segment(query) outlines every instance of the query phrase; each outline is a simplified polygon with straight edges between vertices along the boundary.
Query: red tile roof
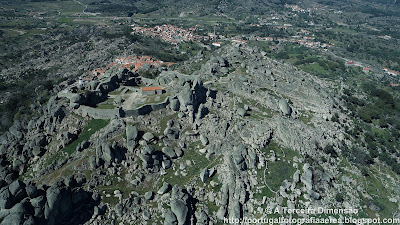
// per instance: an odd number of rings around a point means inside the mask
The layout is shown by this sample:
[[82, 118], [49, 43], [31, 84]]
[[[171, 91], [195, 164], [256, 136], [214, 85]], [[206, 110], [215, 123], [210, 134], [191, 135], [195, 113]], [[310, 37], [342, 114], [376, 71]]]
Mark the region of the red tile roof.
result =
[[162, 90], [162, 87], [142, 87], [142, 89], [141, 87], [142, 91], [149, 91]]

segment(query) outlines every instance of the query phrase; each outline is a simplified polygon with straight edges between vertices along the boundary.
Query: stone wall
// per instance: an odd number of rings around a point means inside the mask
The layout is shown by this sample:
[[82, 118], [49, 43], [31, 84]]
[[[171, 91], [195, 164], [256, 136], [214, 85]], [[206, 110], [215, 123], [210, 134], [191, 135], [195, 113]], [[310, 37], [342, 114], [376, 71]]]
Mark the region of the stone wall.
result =
[[146, 115], [153, 111], [156, 111], [161, 109], [166, 108], [169, 103], [169, 98], [166, 98], [165, 102], [160, 103], [145, 105], [136, 109], [130, 110], [123, 110], [122, 108], [110, 109], [100, 109], [82, 105], [76, 110], [76, 113], [82, 116], [87, 116], [91, 117], [95, 119], [111, 119], [117, 116], [118, 117], [126, 117], [133, 116]]
[[145, 105], [136, 109], [130, 110], [126, 110], [124, 116], [125, 117], [133, 116], [146, 115], [153, 111], [156, 111], [161, 109], [166, 108], [169, 103], [169, 98], [166, 98], [166, 99], [164, 102], [160, 103]]
[[91, 118], [98, 119], [109, 119], [113, 118], [117, 115], [121, 115], [122, 113], [122, 109], [118, 108], [114, 109], [100, 109], [87, 106], [81, 105], [76, 111], [79, 115], [93, 117]]

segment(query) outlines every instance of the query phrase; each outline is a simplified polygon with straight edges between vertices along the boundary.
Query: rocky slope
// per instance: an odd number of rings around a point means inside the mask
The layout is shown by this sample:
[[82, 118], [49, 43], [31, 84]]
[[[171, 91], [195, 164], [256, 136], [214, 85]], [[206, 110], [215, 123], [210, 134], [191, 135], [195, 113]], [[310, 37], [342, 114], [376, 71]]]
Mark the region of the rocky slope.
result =
[[[16, 123], [0, 139], [1, 167], [0, 224], [55, 224], [208, 224], [218, 224], [225, 218], [262, 217], [269, 210], [287, 208], [343, 208], [365, 210], [372, 216], [389, 213], [397, 214], [398, 184], [397, 175], [387, 172], [389, 180], [377, 182], [386, 188], [387, 194], [374, 196], [367, 183], [362, 181], [361, 171], [341, 156], [341, 149], [350, 147], [355, 143], [345, 135], [344, 126], [353, 127], [352, 120], [340, 110], [345, 107], [339, 97], [343, 85], [323, 80], [305, 73], [292, 66], [271, 59], [258, 49], [240, 45], [222, 47], [197, 71], [190, 75], [165, 70], [155, 79], [146, 79], [126, 70], [113, 69], [99, 79], [73, 84], [62, 83], [58, 87], [58, 96], [53, 96], [41, 110], [41, 116], [29, 122]], [[165, 93], [142, 95], [139, 86], [161, 86]], [[375, 198], [388, 203], [385, 210], [373, 203]], [[338, 116], [338, 121], [331, 120], [334, 115]]]

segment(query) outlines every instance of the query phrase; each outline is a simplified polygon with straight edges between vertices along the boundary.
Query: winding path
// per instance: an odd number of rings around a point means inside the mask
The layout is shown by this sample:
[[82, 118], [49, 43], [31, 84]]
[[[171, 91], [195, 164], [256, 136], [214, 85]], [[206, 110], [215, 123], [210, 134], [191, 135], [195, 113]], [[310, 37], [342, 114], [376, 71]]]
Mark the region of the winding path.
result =
[[85, 7], [82, 11], [83, 14], [87, 14], [85, 11], [87, 10], [88, 6], [84, 4], [77, 0], [74, 0], [75, 2]]

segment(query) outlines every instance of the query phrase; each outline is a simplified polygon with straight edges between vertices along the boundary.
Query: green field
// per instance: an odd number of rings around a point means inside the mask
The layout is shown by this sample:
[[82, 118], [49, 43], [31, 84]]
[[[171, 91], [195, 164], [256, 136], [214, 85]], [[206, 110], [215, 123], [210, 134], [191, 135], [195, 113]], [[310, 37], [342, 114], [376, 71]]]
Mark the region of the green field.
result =
[[90, 138], [93, 134], [101, 129], [106, 126], [109, 122], [108, 120], [97, 119], [93, 119], [89, 121], [83, 130], [80, 134], [77, 140], [74, 141], [63, 149], [63, 151], [68, 153], [68, 155], [70, 155], [75, 152], [76, 148], [81, 142], [85, 140], [89, 140]]

